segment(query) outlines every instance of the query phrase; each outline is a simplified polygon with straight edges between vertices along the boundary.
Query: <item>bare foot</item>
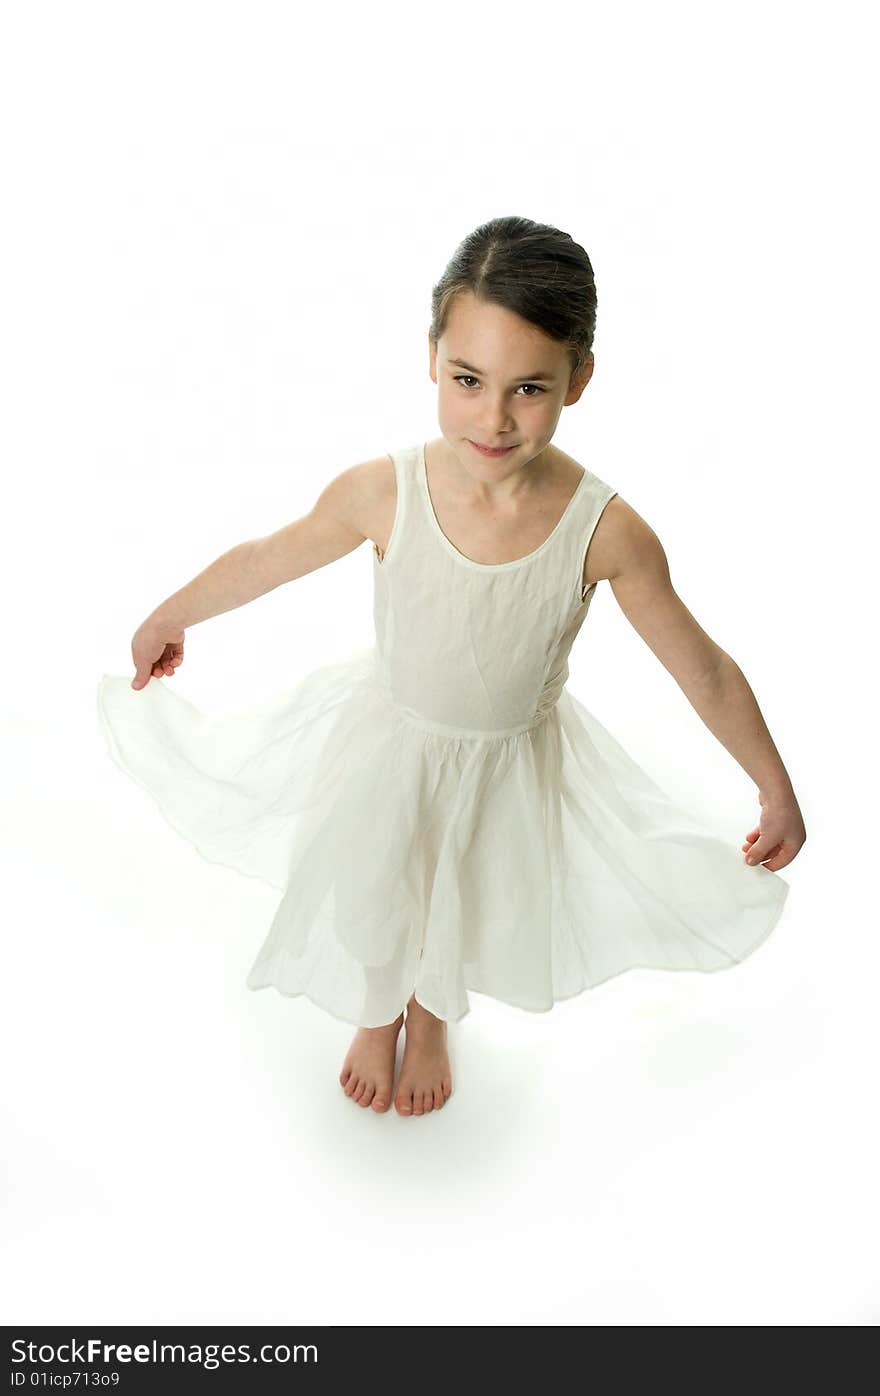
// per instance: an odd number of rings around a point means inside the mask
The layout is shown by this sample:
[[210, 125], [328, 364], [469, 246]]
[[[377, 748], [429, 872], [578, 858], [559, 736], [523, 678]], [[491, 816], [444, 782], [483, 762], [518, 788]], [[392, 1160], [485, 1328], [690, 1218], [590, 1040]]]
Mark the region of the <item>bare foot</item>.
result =
[[397, 1037], [404, 1020], [402, 1012], [393, 1023], [375, 1028], [358, 1028], [347, 1053], [339, 1078], [345, 1093], [363, 1107], [371, 1106], [378, 1112], [386, 1112], [390, 1103], [396, 1053]]
[[420, 1005], [413, 994], [406, 1007], [405, 1050], [394, 1104], [400, 1115], [419, 1115], [442, 1107], [452, 1091], [451, 1071], [447, 1048], [447, 1024]]

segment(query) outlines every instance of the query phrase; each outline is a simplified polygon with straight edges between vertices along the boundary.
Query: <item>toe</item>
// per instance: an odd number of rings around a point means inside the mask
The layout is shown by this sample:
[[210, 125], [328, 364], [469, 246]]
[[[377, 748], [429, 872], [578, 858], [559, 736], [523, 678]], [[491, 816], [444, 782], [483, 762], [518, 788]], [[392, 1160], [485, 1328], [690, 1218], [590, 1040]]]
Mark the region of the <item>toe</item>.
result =
[[413, 1107], [413, 1103], [412, 1094], [408, 1092], [398, 1094], [395, 1103], [398, 1113], [408, 1115], [412, 1113]]
[[375, 1087], [374, 1083], [369, 1083], [360, 1098], [358, 1103], [365, 1107], [369, 1106], [375, 1093]]
[[387, 1102], [381, 1094], [377, 1094], [371, 1102], [372, 1108], [378, 1112], [383, 1112], [387, 1110], [388, 1106]]

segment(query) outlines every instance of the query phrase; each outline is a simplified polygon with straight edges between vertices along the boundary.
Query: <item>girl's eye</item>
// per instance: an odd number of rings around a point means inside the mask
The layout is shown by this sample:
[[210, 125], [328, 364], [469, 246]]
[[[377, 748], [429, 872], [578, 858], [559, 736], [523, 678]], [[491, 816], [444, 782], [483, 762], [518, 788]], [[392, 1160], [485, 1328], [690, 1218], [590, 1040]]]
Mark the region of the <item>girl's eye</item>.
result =
[[[534, 398], [536, 392], [543, 392], [549, 391], [548, 389], [539, 387], [537, 383], [521, 383], [520, 388], [534, 388], [536, 391], [527, 393], [528, 398]], [[461, 373], [455, 376], [455, 383], [464, 383], [465, 378], [469, 378], [472, 383], [476, 383], [476, 379], [472, 373]]]

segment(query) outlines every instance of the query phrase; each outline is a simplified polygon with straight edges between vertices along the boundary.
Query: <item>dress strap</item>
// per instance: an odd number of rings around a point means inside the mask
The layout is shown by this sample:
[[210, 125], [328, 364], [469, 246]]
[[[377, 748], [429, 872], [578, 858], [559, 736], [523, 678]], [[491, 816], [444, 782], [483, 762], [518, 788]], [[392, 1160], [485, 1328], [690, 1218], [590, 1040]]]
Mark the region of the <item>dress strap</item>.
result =
[[387, 453], [394, 464], [396, 487], [395, 515], [389, 539], [384, 554], [380, 554], [378, 547], [374, 542], [373, 551], [376, 564], [384, 565], [393, 549], [396, 551], [400, 546], [398, 540], [403, 530], [408, 511], [410, 491], [413, 474], [413, 449], [398, 449]]
[[607, 503], [618, 493], [616, 489], [586, 469], [577, 509], [573, 515], [573, 529], [570, 535], [573, 539], [573, 566], [575, 570], [575, 592], [581, 602], [587, 601], [597, 583], [584, 587], [583, 579], [590, 542]]

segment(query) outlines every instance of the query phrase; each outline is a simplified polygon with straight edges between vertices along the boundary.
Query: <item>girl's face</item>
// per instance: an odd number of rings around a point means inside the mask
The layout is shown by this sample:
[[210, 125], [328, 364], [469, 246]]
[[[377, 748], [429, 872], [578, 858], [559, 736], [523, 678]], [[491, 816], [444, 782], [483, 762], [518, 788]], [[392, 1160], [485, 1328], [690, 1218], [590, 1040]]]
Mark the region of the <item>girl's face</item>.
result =
[[[542, 451], [552, 439], [563, 406], [577, 402], [593, 370], [592, 354], [576, 379], [570, 382], [571, 366], [567, 349], [507, 308], [481, 302], [469, 291], [458, 294], [451, 308], [446, 331], [439, 339], [436, 354], [429, 340], [431, 378], [438, 386], [438, 422], [443, 435], [463, 466], [478, 478], [501, 478], [525, 465]], [[476, 450], [476, 445], [511, 448], [494, 457]]]

